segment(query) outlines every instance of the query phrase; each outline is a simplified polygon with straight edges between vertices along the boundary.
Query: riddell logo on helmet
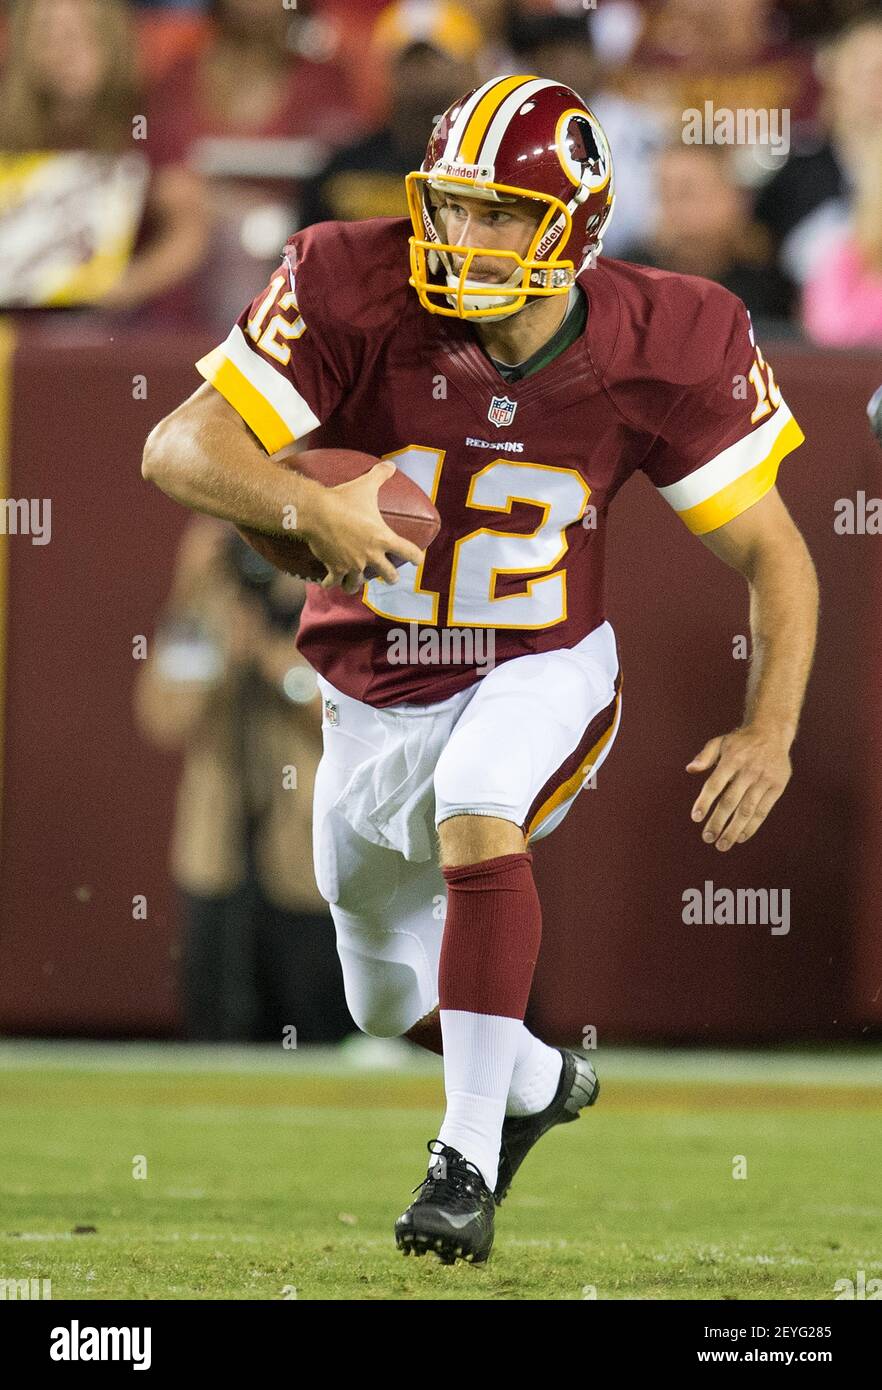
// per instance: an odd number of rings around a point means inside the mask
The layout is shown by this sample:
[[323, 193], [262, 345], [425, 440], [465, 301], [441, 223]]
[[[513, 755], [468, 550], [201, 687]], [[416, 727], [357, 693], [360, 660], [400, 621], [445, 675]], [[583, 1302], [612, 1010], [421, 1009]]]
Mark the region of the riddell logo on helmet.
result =
[[487, 182], [492, 182], [494, 178], [494, 166], [486, 166], [468, 165], [447, 160], [439, 160], [432, 171], [433, 179], [449, 177]]
[[555, 224], [549, 228], [537, 246], [535, 254], [536, 259], [543, 259], [552, 248], [559, 238], [563, 227], [563, 219], [559, 218]]

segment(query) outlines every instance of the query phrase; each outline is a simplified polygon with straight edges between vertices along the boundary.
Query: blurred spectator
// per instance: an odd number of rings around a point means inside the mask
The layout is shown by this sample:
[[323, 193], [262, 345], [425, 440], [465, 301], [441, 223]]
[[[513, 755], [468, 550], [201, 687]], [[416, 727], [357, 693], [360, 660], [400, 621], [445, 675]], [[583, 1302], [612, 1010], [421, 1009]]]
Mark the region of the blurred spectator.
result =
[[591, 42], [585, 16], [539, 13], [522, 5], [514, 5], [510, 15], [509, 42], [521, 70], [564, 83], [574, 89], [597, 115], [607, 135], [613, 157], [616, 197], [613, 214], [604, 238], [604, 252], [615, 257], [636, 241], [643, 239], [652, 223], [655, 201], [654, 158], [665, 142], [663, 121], [650, 107], [622, 96], [605, 84], [603, 70]]
[[659, 157], [657, 175], [659, 200], [655, 228], [647, 244], [631, 247], [625, 258], [634, 262], [715, 280], [741, 298], [757, 321], [786, 319], [790, 310], [790, 289], [778, 272], [763, 261], [763, 240], [751, 228], [747, 198], [730, 174], [731, 152], [719, 147], [672, 145]]
[[585, 13], [569, 15], [538, 10], [528, 3], [512, 3], [510, 7], [507, 38], [510, 49], [518, 60], [518, 70], [541, 77], [552, 78], [570, 86], [586, 99], [599, 88], [603, 77], [601, 64], [592, 44]]
[[484, 37], [470, 15], [456, 4], [406, 0], [388, 7], [380, 16], [374, 34], [374, 55], [391, 66], [391, 112], [386, 126], [340, 151], [307, 191], [302, 204], [302, 225], [325, 220], [356, 220], [379, 216], [403, 216], [407, 214], [404, 175], [422, 164], [428, 140], [439, 116], [453, 101], [478, 83], [474, 63]]
[[760, 191], [755, 216], [768, 230], [777, 249], [781, 268], [799, 286], [814, 276], [832, 246], [840, 243], [849, 223], [852, 193], [864, 164], [875, 157], [882, 124], [882, 11], [856, 21], [822, 52], [819, 66], [825, 90], [822, 110], [825, 133], [819, 140], [801, 142], [779, 173]]
[[202, 181], [181, 165], [180, 148], [171, 141], [161, 153], [150, 147], [151, 120], [136, 80], [135, 43], [126, 0], [16, 0], [11, 9], [5, 66], [0, 89], [0, 148], [6, 156], [0, 178], [0, 304], [18, 306], [99, 305], [106, 309], [131, 310], [155, 301], [186, 279], [203, 258], [208, 240]]
[[184, 918], [182, 990], [187, 1034], [190, 1038], [282, 1041], [284, 1026], [295, 1025], [298, 1042], [330, 1042], [345, 1036], [353, 1027], [346, 1008], [332, 922], [313, 877], [310, 823], [314, 776], [322, 744], [315, 674], [296, 649], [293, 641], [306, 589], [302, 582], [271, 569], [226, 525], [201, 516], [190, 523], [179, 549], [172, 591], [135, 689], [137, 719], [146, 736], [161, 747], [184, 752], [172, 841], [171, 872], [180, 893]]
[[[353, 112], [342, 73], [331, 60], [334, 44], [333, 32], [316, 16], [313, 0], [299, 0], [296, 8], [288, 9], [275, 0], [212, 0], [206, 9], [212, 24], [206, 27], [200, 51], [178, 64], [160, 89], [161, 105], [168, 110], [167, 129], [182, 122], [185, 139], [197, 161], [202, 156], [197, 143], [212, 136], [255, 137], [266, 141], [283, 137], [304, 137], [327, 143], [338, 142], [350, 132]], [[290, 172], [287, 165], [278, 176]]]
[[297, 204], [302, 181], [318, 173], [334, 146], [349, 138], [357, 127], [344, 76], [338, 66], [326, 56], [334, 46], [331, 33], [316, 17], [309, 0], [300, 0], [296, 10], [284, 8], [277, 0], [212, 0], [212, 22], [198, 51], [181, 60], [153, 90], [154, 105], [163, 115], [153, 126], [153, 145], [162, 152], [168, 141], [185, 147], [189, 164], [210, 181], [214, 232], [210, 256], [196, 287], [203, 321], [214, 326], [230, 322], [278, 264], [280, 249], [297, 224]]
[[865, 146], [865, 158], [857, 167], [853, 217], [849, 228], [816, 267], [805, 286], [803, 306], [803, 322], [806, 333], [816, 343], [827, 346], [864, 346], [882, 348], [882, 133], [880, 129], [873, 143]]
[[389, 0], [315, 0], [320, 6], [322, 15], [333, 24], [337, 43], [336, 56], [345, 70], [355, 103], [362, 119], [362, 126], [352, 131], [347, 138], [352, 141], [362, 130], [374, 129], [385, 121], [388, 113], [388, 75], [383, 66], [369, 59], [371, 35], [378, 16], [389, 4]]
[[702, 109], [708, 100], [716, 109], [788, 111], [793, 130], [814, 122], [819, 95], [810, 50], [791, 41], [774, 0], [666, 0], [647, 8], [644, 33], [619, 77], [623, 91], [658, 105], [678, 121], [686, 109]]
[[878, 8], [878, 0], [778, 0], [779, 7], [786, 18], [790, 32], [796, 39], [813, 39], [834, 34], [857, 17]]
[[144, 82], [151, 86], [160, 80], [182, 59], [198, 51], [204, 43], [210, 22], [205, 11], [208, 1], [198, 9], [138, 8], [135, 15], [139, 52], [139, 63]]
[[645, 0], [604, 0], [604, 4], [594, 8], [590, 15], [592, 39], [600, 58], [611, 66], [624, 66], [630, 59], [640, 40], [646, 23]]
[[509, 0], [462, 0], [463, 7], [469, 11], [476, 20], [486, 40], [495, 42], [503, 39], [507, 18]]

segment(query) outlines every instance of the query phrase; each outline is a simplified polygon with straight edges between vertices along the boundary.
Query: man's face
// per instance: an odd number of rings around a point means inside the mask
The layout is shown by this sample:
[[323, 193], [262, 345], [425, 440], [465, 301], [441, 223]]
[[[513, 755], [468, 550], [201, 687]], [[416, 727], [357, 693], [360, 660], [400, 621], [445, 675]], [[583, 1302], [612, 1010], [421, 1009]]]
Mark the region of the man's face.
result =
[[863, 27], [842, 43], [835, 54], [830, 80], [834, 119], [839, 129], [851, 129], [862, 136], [882, 129], [882, 24]]
[[723, 5], [717, 0], [668, 0], [660, 16], [666, 45], [673, 51], [683, 50], [693, 65], [712, 64], [724, 60], [727, 54], [735, 53], [739, 55], [756, 52], [765, 43], [770, 25], [771, 0], [727, 0]]
[[107, 59], [99, 35], [99, 16], [97, 0], [38, 0], [30, 10], [27, 42], [29, 63], [42, 92], [73, 101], [88, 101], [95, 97], [107, 73]]
[[692, 243], [726, 243], [731, 240], [732, 228], [740, 225], [743, 209], [739, 192], [726, 178], [721, 161], [713, 150], [692, 147], [666, 151], [658, 161], [658, 183], [659, 199], [657, 240], [660, 245], [682, 249]]
[[[528, 251], [543, 212], [542, 206], [532, 200], [523, 198], [500, 204], [464, 194], [445, 194], [437, 216], [442, 235], [449, 245], [486, 248], [488, 252], [500, 249], [514, 252], [523, 257]], [[491, 283], [503, 283], [511, 277], [516, 268], [514, 260], [489, 254], [476, 257], [472, 262], [468, 276], [469, 280]], [[465, 258], [462, 254], [451, 257], [457, 273], [461, 271]]]

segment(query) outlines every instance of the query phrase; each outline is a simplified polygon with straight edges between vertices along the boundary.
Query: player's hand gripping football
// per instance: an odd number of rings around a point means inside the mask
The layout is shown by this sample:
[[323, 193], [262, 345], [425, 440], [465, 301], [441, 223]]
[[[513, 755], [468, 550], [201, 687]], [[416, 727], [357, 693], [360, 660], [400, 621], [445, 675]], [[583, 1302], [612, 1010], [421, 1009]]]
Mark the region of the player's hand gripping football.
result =
[[365, 582], [364, 570], [371, 568], [390, 585], [398, 581], [398, 572], [388, 555], [393, 554], [419, 566], [425, 554], [414, 544], [392, 531], [382, 519], [377, 499], [380, 487], [395, 470], [394, 463], [386, 461], [378, 463], [361, 477], [336, 487], [317, 490], [303, 534], [315, 556], [326, 566], [328, 573], [321, 582], [323, 588], [342, 587], [346, 593], [355, 593]]
[[718, 850], [724, 851], [751, 838], [763, 822], [789, 782], [792, 770], [789, 754], [790, 739], [780, 731], [752, 727], [748, 725], [723, 736], [711, 739], [687, 766], [687, 772], [697, 773], [712, 770], [692, 808], [692, 820], [701, 823], [713, 808], [702, 834], [704, 842], [715, 843]]

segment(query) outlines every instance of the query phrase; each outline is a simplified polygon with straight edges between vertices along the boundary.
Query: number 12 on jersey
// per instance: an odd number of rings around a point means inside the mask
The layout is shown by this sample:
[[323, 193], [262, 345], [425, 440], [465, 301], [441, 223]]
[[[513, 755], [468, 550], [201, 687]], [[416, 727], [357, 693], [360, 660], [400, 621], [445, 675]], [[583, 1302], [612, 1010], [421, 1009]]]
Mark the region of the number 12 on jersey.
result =
[[[524, 503], [543, 510], [535, 529], [524, 534], [480, 526], [458, 539], [453, 549], [446, 615], [440, 615], [441, 594], [423, 586], [423, 566], [402, 565], [398, 584], [394, 587], [377, 578], [364, 585], [363, 602], [378, 615], [400, 621], [461, 627], [476, 626], [503, 629], [544, 629], [567, 618], [566, 569], [550, 573], [567, 551], [566, 528], [583, 517], [592, 489], [574, 469], [496, 458], [473, 476], [465, 503], [469, 508], [511, 514], [513, 504]], [[413, 444], [386, 455], [435, 502], [445, 461], [445, 451]], [[496, 596], [496, 577], [500, 575], [531, 574], [524, 593]]]

